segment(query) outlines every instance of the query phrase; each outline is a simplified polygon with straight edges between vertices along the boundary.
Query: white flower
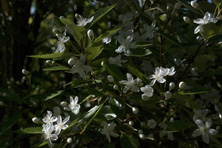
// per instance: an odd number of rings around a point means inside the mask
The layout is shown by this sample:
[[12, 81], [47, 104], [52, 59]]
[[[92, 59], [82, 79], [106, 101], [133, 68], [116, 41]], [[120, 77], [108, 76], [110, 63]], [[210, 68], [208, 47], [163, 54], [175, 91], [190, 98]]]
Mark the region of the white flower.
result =
[[206, 116], [209, 111], [210, 110], [206, 109], [204, 110], [194, 110], [194, 115], [193, 119], [194, 121], [199, 120], [203, 121], [204, 122], [208, 120], [208, 118]]
[[56, 44], [57, 46], [57, 50], [56, 48], [55, 53], [61, 52], [60, 53], [64, 51], [65, 50], [65, 46], [64, 43], [68, 41], [69, 41], [70, 37], [66, 37], [66, 29], [63, 34], [64, 35], [58, 34], [55, 35], [58, 37], [58, 40]]
[[139, 88], [137, 87], [137, 83], [136, 82], [138, 81], [134, 80], [134, 79], [131, 74], [127, 73], [126, 76], [127, 74], [127, 80], [123, 80], [118, 83], [120, 83], [126, 85], [123, 90], [123, 93], [125, 93], [130, 89], [135, 92], [139, 92]]
[[110, 64], [114, 64], [120, 67], [122, 67], [122, 63], [124, 63], [128, 61], [126, 60], [121, 60], [121, 55], [120, 54], [116, 57], [111, 57], [109, 58], [109, 62]]
[[54, 127], [53, 124], [49, 123], [51, 124], [43, 124], [43, 130], [41, 131], [44, 131], [44, 136], [46, 141], [47, 139], [49, 147], [52, 148], [52, 144], [51, 140], [55, 141], [56, 140], [58, 139], [58, 134], [60, 134], [56, 132], [53, 134], [52, 132], [54, 131]]
[[69, 110], [67, 111], [71, 111], [75, 114], [78, 114], [81, 106], [78, 104], [78, 96], [75, 97], [75, 101], [71, 95], [70, 97], [70, 103], [68, 107], [65, 107], [65, 109]]
[[66, 117], [62, 122], [62, 118], [60, 114], [58, 117], [57, 124], [55, 125], [55, 129], [56, 133], [60, 133], [62, 129], [63, 130], [65, 129], [69, 126], [67, 125], [65, 125], [68, 121], [70, 118], [70, 116]]
[[[173, 142], [174, 138], [172, 132], [167, 132], [166, 134], [165, 130], [161, 130], [160, 133], [160, 137], [162, 137], [166, 135], [167, 135], [168, 139], [172, 140]], [[166, 124], [162, 122], [162, 123], [159, 124], [160, 127], [164, 129], [165, 129], [166, 125]]]
[[145, 33], [140, 37], [143, 39], [148, 39], [146, 38], [151, 39], [154, 37], [154, 28], [155, 26], [153, 22], [151, 26], [149, 26], [145, 24], [143, 28], [145, 31]]
[[208, 12], [206, 12], [202, 20], [202, 18], [195, 19], [193, 22], [197, 24], [200, 24], [195, 28], [194, 33], [195, 34], [197, 34], [200, 30], [201, 25], [207, 24], [213, 22], [211, 23], [216, 23], [217, 22], [217, 18], [213, 18], [213, 15]]
[[131, 43], [133, 39], [133, 35], [129, 35], [131, 36], [127, 36], [127, 38], [125, 39], [121, 36], [118, 37], [118, 40], [121, 45], [115, 50], [117, 53], [122, 53], [123, 51], [125, 55], [128, 56], [129, 56], [131, 52], [130, 49], [130, 48], [134, 48], [131, 44]]
[[163, 77], [167, 75], [169, 71], [169, 69], [164, 68], [160, 67], [156, 67], [153, 75], [150, 76], [150, 79], [154, 79], [152, 80], [150, 85], [153, 86], [157, 80], [159, 83], [164, 83], [166, 81]]
[[193, 133], [192, 136], [195, 137], [202, 135], [202, 138], [205, 143], [209, 143], [209, 135], [215, 135], [217, 134], [217, 130], [209, 128], [212, 126], [212, 120], [210, 119], [208, 119], [205, 123], [204, 125], [203, 121], [199, 120], [195, 120], [195, 122], [199, 128], [200, 129], [196, 129]]
[[148, 119], [148, 127], [149, 127], [153, 129], [156, 127], [157, 123], [154, 119], [150, 119], [149, 121]]
[[168, 70], [167, 76], [168, 75], [169, 76], [173, 76], [175, 73], [175, 68], [173, 67], [169, 68], [171, 69], [167, 68]]
[[111, 142], [111, 140], [110, 136], [117, 137], [120, 135], [114, 132], [113, 131], [113, 130], [116, 125], [116, 124], [113, 123], [115, 122], [111, 122], [109, 125], [107, 122], [103, 122], [103, 130], [102, 128], [101, 133], [105, 135], [109, 142]]
[[145, 94], [142, 94], [142, 99], [145, 100], [146, 100], [153, 96], [153, 92], [155, 90], [149, 85], [144, 86], [146, 87], [141, 87], [140, 90]]
[[47, 115], [42, 119], [43, 122], [47, 124], [50, 124], [57, 121], [57, 117], [53, 116], [52, 118], [52, 112], [51, 111], [47, 111]]
[[93, 21], [94, 17], [93, 15], [91, 18], [87, 19], [88, 18], [83, 18], [81, 15], [77, 14], [75, 16], [77, 20], [77, 26], [85, 26], [89, 23]]
[[109, 36], [107, 37], [102, 40], [103, 43], [108, 44], [111, 42], [111, 36]]
[[79, 60], [75, 59], [75, 62], [72, 68], [71, 67], [71, 72], [72, 74], [77, 73], [79, 73], [80, 77], [83, 77], [81, 78], [86, 79], [86, 75], [85, 72], [87, 72], [91, 71], [91, 67], [87, 65], [83, 65], [85, 64], [85, 56], [82, 54], [80, 54], [80, 58]]

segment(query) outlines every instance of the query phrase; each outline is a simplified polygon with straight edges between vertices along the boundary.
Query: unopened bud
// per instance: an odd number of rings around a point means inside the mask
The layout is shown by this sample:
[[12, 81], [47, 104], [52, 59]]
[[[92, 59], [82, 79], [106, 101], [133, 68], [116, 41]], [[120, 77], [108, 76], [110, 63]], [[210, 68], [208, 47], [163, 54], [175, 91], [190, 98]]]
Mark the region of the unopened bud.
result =
[[172, 97], [172, 93], [169, 91], [167, 91], [167, 93], [166, 91], [164, 95], [166, 100], [170, 99]]
[[189, 23], [190, 22], [190, 18], [186, 16], [183, 17], [184, 22]]
[[176, 10], [180, 9], [181, 5], [180, 1], [179, 3], [178, 1], [174, 6], [175, 11]]
[[51, 65], [52, 63], [52, 61], [50, 60], [46, 60], [46, 64], [47, 64]]
[[195, 1], [191, 1], [191, 6], [196, 9], [199, 7], [198, 3]]
[[132, 126], [134, 125], [134, 122], [133, 121], [129, 121], [129, 125]]
[[179, 83], [179, 87], [180, 89], [184, 89], [184, 88], [186, 85], [183, 81]]
[[139, 134], [140, 139], [145, 139], [145, 135], [143, 134]]
[[22, 74], [27, 75], [28, 73], [29, 72], [25, 69], [22, 69]]
[[90, 28], [87, 33], [89, 39], [92, 40], [94, 39], [94, 33]]
[[139, 110], [137, 107], [132, 107], [132, 111], [134, 114], [138, 114]]
[[74, 58], [70, 58], [68, 61], [68, 64], [72, 66], [72, 64], [73, 66], [75, 62]]
[[69, 104], [67, 102], [63, 101], [60, 103], [62, 107], [65, 107]]
[[104, 62], [102, 60], [101, 65], [102, 66], [104, 66]]
[[175, 88], [175, 83], [174, 82], [170, 82], [169, 85], [169, 90], [171, 90]]
[[113, 82], [114, 80], [113, 76], [112, 75], [108, 75], [107, 78], [109, 82]]
[[72, 143], [72, 138], [68, 138], [67, 141], [67, 143]]
[[114, 90], [118, 90], [118, 85], [114, 85], [113, 88]]
[[37, 124], [40, 123], [40, 119], [36, 117], [34, 117], [33, 116], [32, 121]]

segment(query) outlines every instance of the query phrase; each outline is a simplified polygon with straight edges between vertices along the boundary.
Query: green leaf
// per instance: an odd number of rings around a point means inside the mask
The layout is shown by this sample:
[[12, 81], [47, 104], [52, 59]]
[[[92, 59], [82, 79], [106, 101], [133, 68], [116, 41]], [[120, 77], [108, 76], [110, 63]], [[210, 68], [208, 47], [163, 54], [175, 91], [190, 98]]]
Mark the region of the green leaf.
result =
[[50, 54], [36, 55], [31, 55], [27, 57], [29, 57], [36, 58], [45, 59], [49, 59], [53, 58], [51, 59], [56, 58], [62, 57], [65, 53], [63, 52], [60, 53], [54, 53]]
[[119, 26], [114, 29], [108, 31], [98, 37], [94, 40], [95, 43], [98, 42], [102, 41], [103, 39], [110, 36], [115, 33], [123, 27], [123, 25], [121, 25]]
[[110, 11], [116, 6], [116, 4], [114, 5], [105, 7], [105, 8], [99, 10], [92, 15], [93, 16], [94, 16], [93, 20], [88, 27], [89, 28], [92, 26], [98, 21], [105, 15]]
[[102, 43], [98, 44], [95, 44], [87, 48], [86, 49], [85, 51], [87, 60], [91, 61], [101, 54], [102, 50], [104, 49]]
[[45, 132], [42, 131], [42, 127], [30, 127], [16, 131], [18, 133], [31, 134], [41, 134]]
[[162, 32], [162, 31], [159, 30], [155, 31], [171, 42], [176, 45], [180, 47], [182, 47], [182, 46], [177, 39], [176, 39], [172, 36], [168, 34]]
[[139, 48], [137, 49], [131, 50], [131, 54], [128, 56], [141, 57], [146, 56], [152, 54], [152, 52], [148, 49]]
[[188, 9], [196, 14], [202, 15], [201, 12], [196, 9], [195, 9], [192, 7], [191, 6], [188, 2], [187, 4], [187, 1], [183, 0], [179, 0], [177, 1], [181, 2], [182, 5]]
[[15, 114], [7, 120], [6, 119], [3, 123], [2, 121], [1, 128], [0, 136], [1, 135], [5, 133], [5, 132], [18, 122], [18, 121], [22, 114], [20, 113], [16, 113], [18, 114]]
[[165, 132], [176, 132], [189, 128], [190, 124], [187, 123], [187, 122], [180, 120], [176, 120], [172, 122], [170, 122], [168, 123], [165, 129]]
[[62, 23], [66, 25], [66, 29], [67, 28], [69, 33], [72, 34], [72, 35], [77, 42], [79, 43], [79, 42], [82, 38], [83, 36], [86, 31], [84, 27], [80, 26], [78, 26], [70, 19], [64, 18], [62, 18], [60, 19]]
[[64, 92], [64, 90], [60, 90], [56, 92], [51, 94], [45, 98], [45, 101], [52, 99], [60, 95]]
[[43, 69], [43, 71], [58, 71], [63, 70], [61, 71], [66, 70], [70, 70], [70, 68], [60, 65], [61, 66], [56, 66], [48, 68]]
[[210, 65], [211, 67], [211, 63], [215, 61], [216, 57], [215, 55], [210, 55], [205, 54], [197, 56], [194, 60], [195, 65], [196, 65], [198, 73], [199, 72], [204, 72]]
[[133, 139], [124, 134], [121, 134], [120, 140], [121, 144], [121, 147], [124, 148], [137, 148], [138, 147], [133, 140]]
[[103, 103], [101, 104], [100, 105], [98, 109], [97, 109], [93, 116], [87, 123], [84, 127], [82, 131], [79, 133], [81, 134], [85, 131], [88, 126], [97, 115], [103, 106], [105, 104]]
[[209, 92], [209, 89], [193, 88], [195, 89], [191, 89], [180, 91], [179, 90], [178, 94], [183, 95], [187, 95], [200, 94]]
[[149, 78], [148, 80], [147, 78], [144, 74], [137, 69], [133, 67], [128, 64], [127, 67], [130, 73], [140, 78], [142, 81], [147, 83], [148, 85], [150, 82]]
[[200, 34], [206, 39], [208, 39], [222, 32], [222, 29], [218, 27], [213, 23], [207, 23], [209, 24], [200, 25]]
[[117, 65], [112, 64], [108, 63], [110, 62], [104, 61], [104, 64], [105, 68], [109, 74], [113, 76], [117, 81], [121, 81], [121, 80], [125, 79], [125, 77], [119, 68], [120, 67], [115, 66]]

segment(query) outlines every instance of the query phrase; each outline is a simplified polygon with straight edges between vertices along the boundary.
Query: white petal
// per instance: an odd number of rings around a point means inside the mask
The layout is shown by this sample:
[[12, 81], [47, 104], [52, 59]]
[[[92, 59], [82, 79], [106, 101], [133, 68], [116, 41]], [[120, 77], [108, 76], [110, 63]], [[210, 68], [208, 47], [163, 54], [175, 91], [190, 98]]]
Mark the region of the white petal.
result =
[[217, 130], [213, 129], [209, 129], [208, 133], [210, 134], [208, 135], [215, 135], [219, 132]]
[[196, 27], [194, 31], [194, 34], [197, 34], [200, 30], [200, 25]]
[[162, 77], [160, 77], [160, 78], [156, 80], [160, 83], [164, 83], [166, 80]]
[[209, 142], [209, 135], [205, 133], [203, 133], [202, 138], [204, 142], [208, 144]]
[[197, 129], [193, 132], [192, 137], [196, 137], [201, 135], [202, 134], [200, 129]]

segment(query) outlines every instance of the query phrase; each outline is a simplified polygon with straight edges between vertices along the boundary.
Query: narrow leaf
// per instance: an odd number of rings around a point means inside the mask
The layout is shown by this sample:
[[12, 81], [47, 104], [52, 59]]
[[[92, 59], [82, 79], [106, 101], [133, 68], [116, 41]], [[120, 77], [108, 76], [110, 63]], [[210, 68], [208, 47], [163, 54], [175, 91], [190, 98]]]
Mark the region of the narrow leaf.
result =
[[126, 135], [125, 134], [121, 134], [120, 140], [121, 144], [121, 147], [124, 148], [137, 148], [138, 147], [133, 140], [134, 139], [132, 139]]
[[105, 15], [115, 7], [117, 5], [111, 5], [113, 6], [108, 6], [104, 8], [99, 10], [93, 14], [94, 18], [92, 22], [89, 26], [88, 28], [89, 28], [93, 25], [98, 21]]
[[50, 95], [46, 97], [45, 101], [52, 99], [60, 95], [64, 92], [64, 90], [60, 90], [56, 92], [51, 94]]
[[43, 69], [43, 71], [56, 71], [65, 70], [69, 70], [70, 68], [60, 65], [61, 66], [56, 66], [48, 68]]
[[18, 133], [31, 134], [41, 134], [45, 132], [42, 131], [42, 127], [30, 127], [16, 131]]
[[176, 132], [186, 129], [191, 125], [186, 122], [181, 120], [176, 120], [172, 122], [170, 122], [168, 123], [165, 129], [165, 132]]

